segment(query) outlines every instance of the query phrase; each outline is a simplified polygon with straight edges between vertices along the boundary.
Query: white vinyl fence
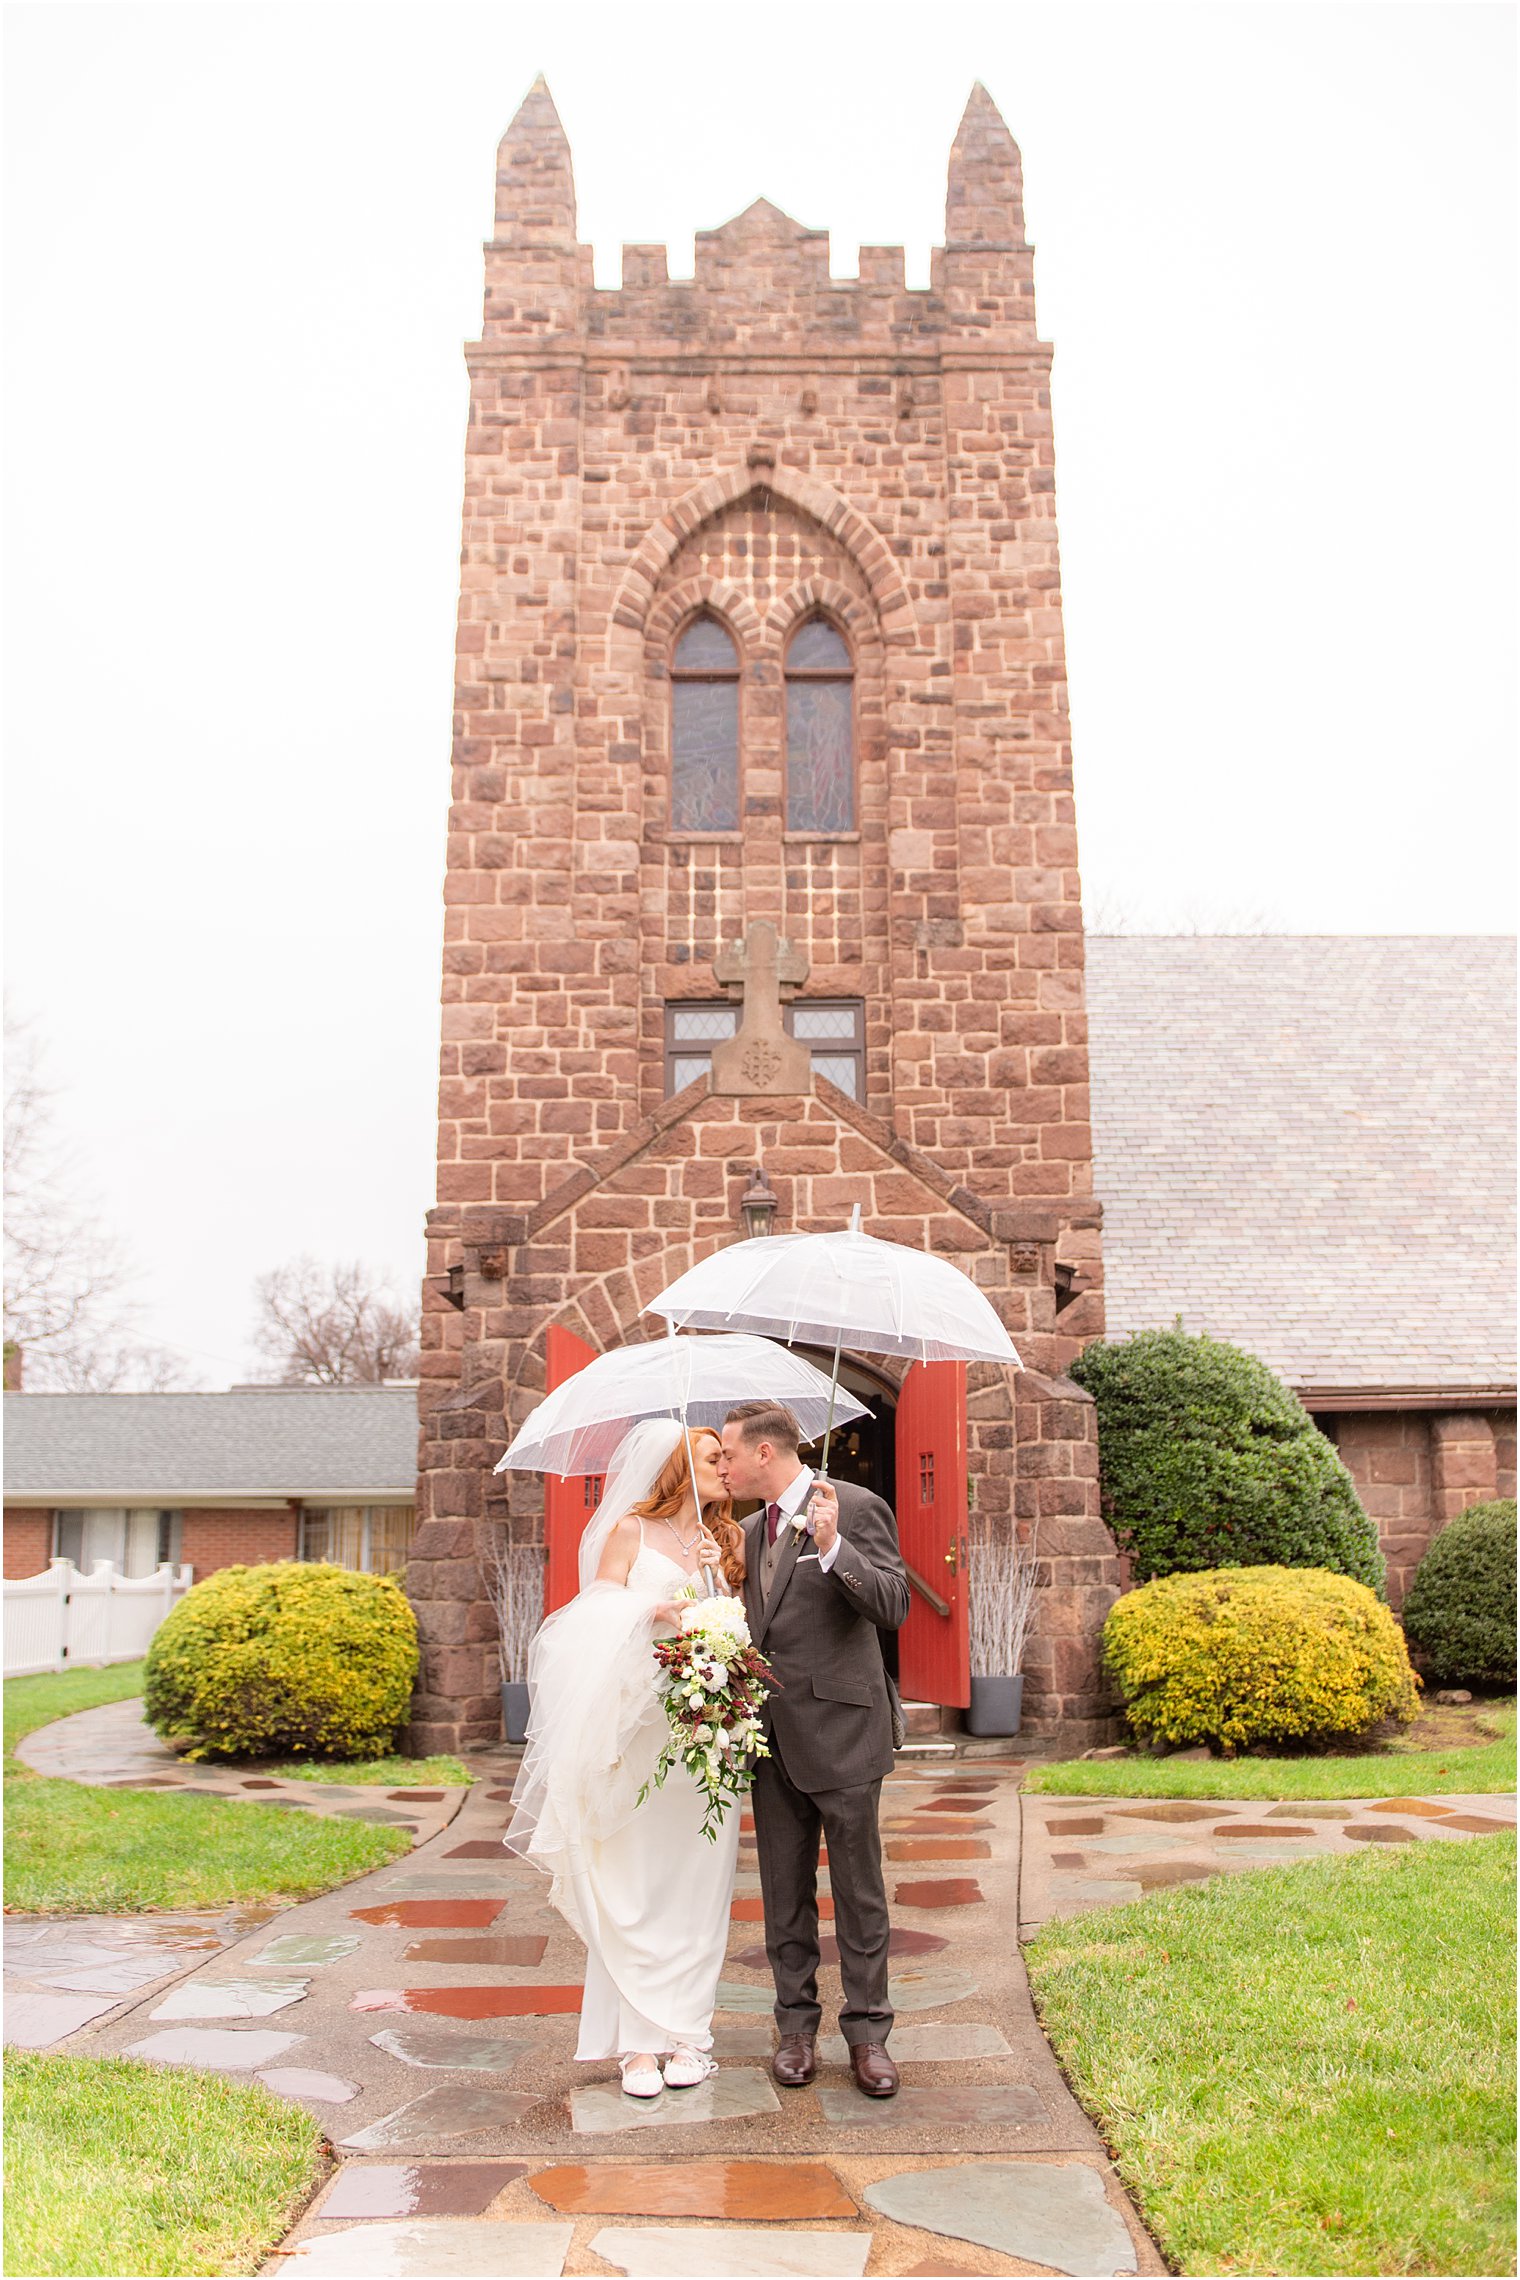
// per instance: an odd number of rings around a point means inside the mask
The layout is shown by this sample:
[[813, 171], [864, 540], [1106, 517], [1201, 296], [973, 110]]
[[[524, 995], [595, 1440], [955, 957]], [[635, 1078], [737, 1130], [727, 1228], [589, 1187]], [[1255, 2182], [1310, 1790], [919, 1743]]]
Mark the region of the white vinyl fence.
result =
[[35, 1577], [4, 1580], [4, 1677], [20, 1676], [84, 1665], [98, 1666], [133, 1660], [144, 1654], [160, 1622], [189, 1588], [193, 1579], [191, 1567], [161, 1564], [154, 1574], [136, 1580], [123, 1576], [109, 1560], [97, 1560], [87, 1575], [65, 1559], [54, 1559], [46, 1572]]

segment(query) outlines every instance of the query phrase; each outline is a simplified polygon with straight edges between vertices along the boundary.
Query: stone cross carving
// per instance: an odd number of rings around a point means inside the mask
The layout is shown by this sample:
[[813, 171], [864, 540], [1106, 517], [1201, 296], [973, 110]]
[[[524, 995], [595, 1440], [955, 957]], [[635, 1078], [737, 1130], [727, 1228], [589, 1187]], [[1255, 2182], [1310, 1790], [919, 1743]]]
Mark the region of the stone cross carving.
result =
[[807, 1046], [786, 1034], [781, 1011], [783, 997], [790, 998], [809, 976], [809, 960], [779, 936], [770, 921], [751, 924], [742, 943], [730, 944], [713, 962], [713, 973], [732, 995], [742, 995], [743, 1012], [736, 1036], [715, 1045], [712, 1058], [712, 1088], [715, 1093], [734, 1095], [794, 1095], [811, 1090], [811, 1057]]

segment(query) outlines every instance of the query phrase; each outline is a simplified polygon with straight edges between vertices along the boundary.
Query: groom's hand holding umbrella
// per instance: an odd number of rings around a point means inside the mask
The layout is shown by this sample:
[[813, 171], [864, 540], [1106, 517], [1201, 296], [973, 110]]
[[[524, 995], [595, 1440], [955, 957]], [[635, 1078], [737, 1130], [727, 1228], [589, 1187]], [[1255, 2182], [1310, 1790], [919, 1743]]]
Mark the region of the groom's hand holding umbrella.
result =
[[839, 1509], [837, 1496], [830, 1482], [821, 1481], [812, 1490], [807, 1507], [808, 1528], [820, 1557], [826, 1557], [832, 1550], [839, 1537]]

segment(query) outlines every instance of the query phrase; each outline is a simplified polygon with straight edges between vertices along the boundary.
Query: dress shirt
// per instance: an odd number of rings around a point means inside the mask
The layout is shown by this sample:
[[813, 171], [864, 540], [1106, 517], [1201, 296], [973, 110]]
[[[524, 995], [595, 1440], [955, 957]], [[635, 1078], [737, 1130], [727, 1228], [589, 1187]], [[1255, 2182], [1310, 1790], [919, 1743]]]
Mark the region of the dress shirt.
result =
[[[781, 1531], [802, 1508], [815, 1481], [815, 1476], [810, 1468], [802, 1466], [787, 1487], [770, 1500], [779, 1506], [778, 1539]], [[838, 1555], [841, 1538], [837, 1533], [835, 1540], [828, 1553], [817, 1554], [822, 1572], [829, 1573]]]

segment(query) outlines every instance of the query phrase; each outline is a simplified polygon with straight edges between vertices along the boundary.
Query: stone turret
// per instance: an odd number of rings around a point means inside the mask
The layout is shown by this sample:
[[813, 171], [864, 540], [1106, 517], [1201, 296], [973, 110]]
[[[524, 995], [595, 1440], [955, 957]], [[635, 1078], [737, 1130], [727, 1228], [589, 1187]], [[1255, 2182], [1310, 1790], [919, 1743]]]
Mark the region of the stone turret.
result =
[[973, 247], [1006, 252], [1025, 247], [1021, 156], [1018, 147], [986, 88], [979, 81], [972, 90], [953, 145], [948, 170], [945, 229], [946, 249], [957, 253]]
[[484, 338], [536, 337], [578, 328], [585, 294], [593, 283], [592, 250], [577, 244], [575, 190], [569, 144], [545, 80], [538, 77], [499, 145], [497, 157], [494, 236], [486, 248]]
[[545, 80], [538, 76], [498, 147], [495, 207], [495, 241], [520, 246], [572, 248], [576, 245], [576, 203], [570, 147]]

